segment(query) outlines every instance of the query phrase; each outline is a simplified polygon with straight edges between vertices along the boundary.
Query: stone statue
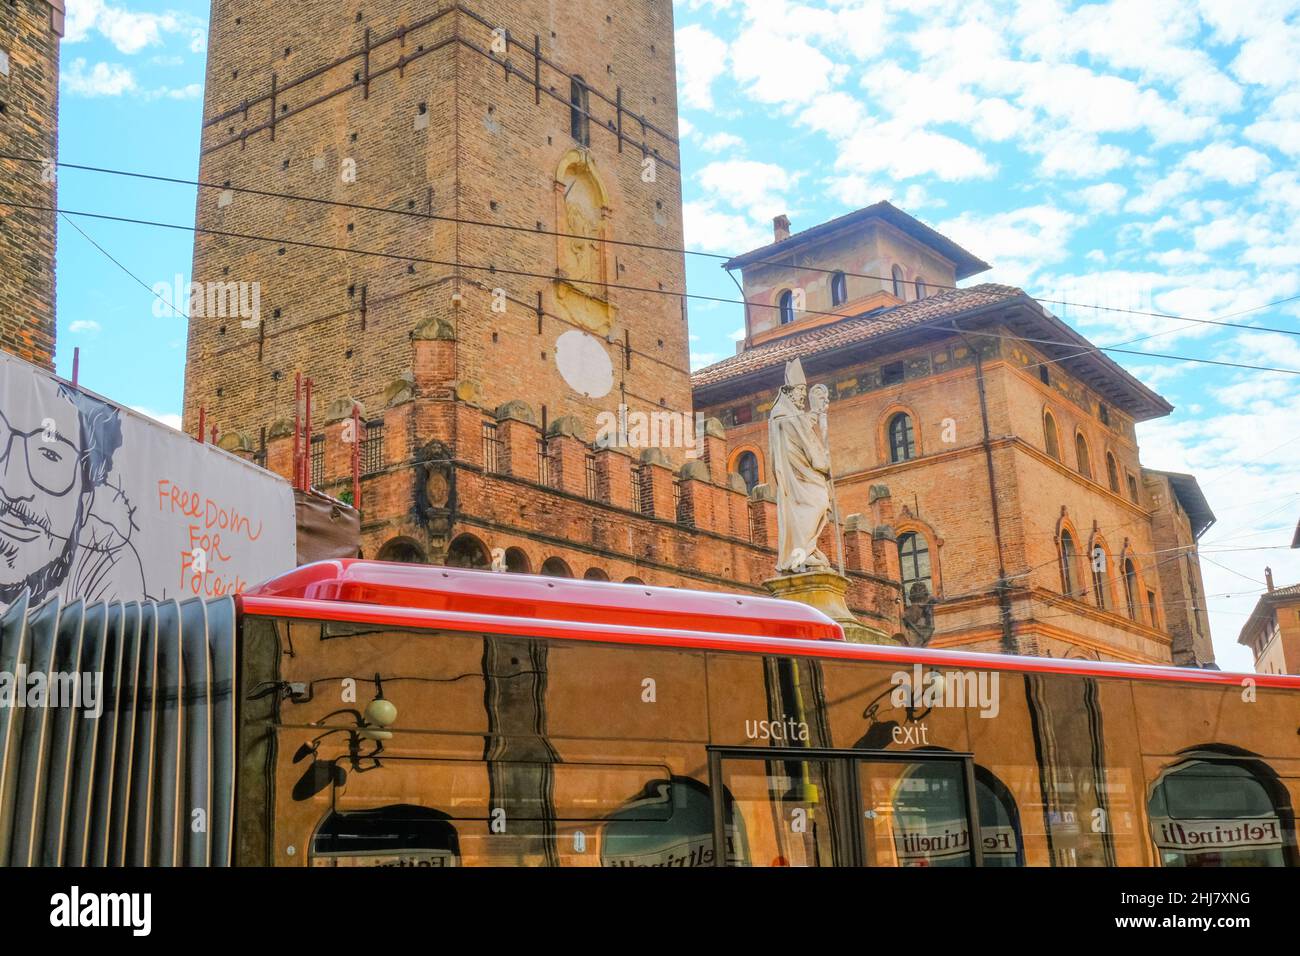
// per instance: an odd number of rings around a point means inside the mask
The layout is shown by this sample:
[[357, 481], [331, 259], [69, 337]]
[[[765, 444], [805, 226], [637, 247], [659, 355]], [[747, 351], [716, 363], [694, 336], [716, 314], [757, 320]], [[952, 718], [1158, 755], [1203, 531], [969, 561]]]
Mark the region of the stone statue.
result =
[[813, 410], [808, 407], [808, 388], [800, 361], [796, 359], [786, 365], [785, 384], [781, 389], [769, 415], [769, 448], [776, 495], [778, 523], [778, 574], [796, 574], [816, 570], [829, 570], [832, 564], [819, 547], [819, 540], [831, 514], [830, 459], [825, 436], [819, 426], [820, 409]]
[[908, 593], [908, 605], [902, 616], [905, 629], [904, 640], [911, 646], [927, 646], [935, 631], [933, 612], [935, 601], [931, 595], [927, 586], [922, 582], [914, 582]]

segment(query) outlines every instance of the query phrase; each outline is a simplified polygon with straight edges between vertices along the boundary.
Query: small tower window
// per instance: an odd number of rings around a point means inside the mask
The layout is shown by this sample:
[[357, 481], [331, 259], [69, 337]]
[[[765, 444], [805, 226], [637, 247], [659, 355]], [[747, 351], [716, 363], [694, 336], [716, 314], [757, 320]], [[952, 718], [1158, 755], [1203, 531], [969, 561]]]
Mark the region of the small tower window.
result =
[[847, 286], [847, 280], [844, 272], [837, 272], [832, 276], [831, 283], [831, 294], [832, 306], [838, 307], [848, 301]]
[[571, 134], [574, 140], [585, 147], [590, 145], [589, 90], [580, 76], [574, 76], [571, 81], [570, 99], [571, 109]]
[[921, 277], [917, 277], [914, 284], [915, 288], [915, 297], [917, 300], [921, 300], [927, 297], [927, 286], [924, 279]]
[[892, 269], [892, 279], [893, 293], [895, 297], [901, 300], [905, 300], [905, 283], [903, 270], [900, 266], [896, 265]]
[[781, 293], [778, 301], [779, 305], [780, 324], [784, 325], [792, 323], [795, 319], [794, 300], [793, 294], [791, 290], [786, 290]]
[[914, 428], [911, 417], [905, 413], [899, 413], [892, 417], [888, 426], [888, 432], [891, 463], [897, 463], [907, 461], [916, 457], [916, 446]]

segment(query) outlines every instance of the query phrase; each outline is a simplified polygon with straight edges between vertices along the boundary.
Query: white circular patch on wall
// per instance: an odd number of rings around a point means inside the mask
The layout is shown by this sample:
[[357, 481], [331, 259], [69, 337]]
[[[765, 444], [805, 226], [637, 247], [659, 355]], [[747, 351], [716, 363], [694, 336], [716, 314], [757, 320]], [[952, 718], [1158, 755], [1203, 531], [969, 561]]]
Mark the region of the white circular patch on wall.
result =
[[555, 358], [558, 369], [567, 384], [577, 392], [589, 398], [602, 398], [610, 393], [614, 383], [613, 366], [605, 345], [600, 339], [578, 330], [571, 330], [562, 334], [557, 341]]

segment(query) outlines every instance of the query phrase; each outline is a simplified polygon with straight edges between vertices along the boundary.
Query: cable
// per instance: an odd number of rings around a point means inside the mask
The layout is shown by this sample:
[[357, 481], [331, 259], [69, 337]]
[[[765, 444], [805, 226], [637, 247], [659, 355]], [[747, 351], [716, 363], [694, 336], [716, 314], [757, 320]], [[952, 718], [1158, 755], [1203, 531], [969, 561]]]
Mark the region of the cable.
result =
[[169, 307], [179, 316], [188, 320], [188, 316], [162, 297], [127, 267], [84, 231], [66, 214], [62, 214], [62, 218], [88, 241], [93, 246], [127, 275], [147, 291]]
[[[132, 171], [55, 161], [56, 167], [198, 188], [243, 193], [264, 198], [273, 198], [458, 224], [567, 239], [580, 239], [596, 243], [729, 261], [738, 256], [649, 243], [599, 237], [415, 211], [390, 208], [303, 195], [178, 178]], [[1300, 330], [1276, 328], [1229, 322], [1225, 319], [1300, 300], [1300, 294], [1236, 312], [1221, 319], [1203, 319], [1160, 312], [1129, 309], [1033, 296], [1028, 297], [1041, 303], [1129, 315], [1160, 318], [1260, 332], [1300, 336]], [[892, 277], [803, 265], [793, 265], [785, 260], [751, 260], [751, 264], [779, 265], [804, 271], [889, 282], [895, 281]], [[0, 159], [43, 165], [47, 160], [0, 152]], [[925, 282], [926, 289], [961, 290], [960, 286]], [[806, 314], [843, 316], [839, 313], [800, 310]]]
[[[292, 246], [316, 250], [374, 257], [409, 263], [418, 263], [502, 275], [553, 281], [556, 277], [552, 275], [466, 263], [448, 261], [362, 249], [353, 249], [327, 244], [249, 234], [111, 215], [0, 200], [0, 205], [16, 208], [190, 232], [199, 234]], [[778, 309], [779, 305], [744, 301], [674, 290], [657, 289], [595, 280], [568, 279], [574, 283], [646, 294], [658, 294], [680, 299], [693, 299], [717, 303]], [[1145, 352], [1127, 352], [1148, 357], [1287, 374], [1300, 375], [1300, 370], [1278, 368]], [[973, 331], [969, 334], [1014, 341], [1075, 347], [1076, 343], [1060, 342]], [[845, 318], [842, 314], [817, 310], [803, 310], [805, 314]], [[1091, 352], [1109, 351], [1126, 352], [1127, 350], [1092, 346]], [[889, 315], [885, 313], [878, 317], [884, 321]], [[921, 323], [911, 329], [926, 327]]]

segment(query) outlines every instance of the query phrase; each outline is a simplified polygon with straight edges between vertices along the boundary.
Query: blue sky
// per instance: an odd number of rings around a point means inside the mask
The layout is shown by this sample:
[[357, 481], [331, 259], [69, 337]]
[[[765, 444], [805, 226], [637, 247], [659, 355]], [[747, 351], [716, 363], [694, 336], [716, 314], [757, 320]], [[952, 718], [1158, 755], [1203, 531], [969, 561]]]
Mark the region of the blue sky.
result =
[[[677, 0], [676, 12], [688, 248], [733, 254], [769, 241], [771, 216], [788, 212], [798, 230], [878, 199], [890, 199], [995, 265], [974, 280], [1012, 283], [1041, 298], [1112, 307], [1048, 306], [1100, 345], [1160, 332], [1134, 349], [1300, 370], [1300, 338], [1125, 314], [1118, 308], [1214, 319], [1300, 294], [1300, 0], [1135, 0], [1080, 4], [904, 0]], [[1171, 417], [1139, 428], [1145, 465], [1196, 473], [1220, 521], [1203, 539], [1203, 562], [1216, 647], [1223, 666], [1249, 670], [1250, 659], [1234, 642], [1271, 563], [1279, 584], [1300, 582], [1300, 553], [1285, 549], [1300, 512], [1300, 377], [1113, 355], [1178, 407]], [[71, 0], [64, 47], [60, 140], [61, 160], [193, 178], [197, 173], [207, 0]], [[155, 316], [155, 299], [65, 223], [59, 225], [59, 369], [68, 374], [74, 345], [83, 347], [82, 378], [89, 387], [166, 419], [180, 412], [185, 332], [181, 318]], [[194, 190], [65, 170], [60, 177], [60, 206], [184, 224], [193, 220]], [[79, 226], [150, 286], [189, 274], [191, 234], [79, 219]], [[692, 361], [698, 366], [731, 354], [742, 322], [739, 306], [691, 303]], [[688, 257], [689, 290], [732, 299], [737, 292], [712, 259]], [[1300, 300], [1240, 316], [1235, 321], [1299, 331]]]

